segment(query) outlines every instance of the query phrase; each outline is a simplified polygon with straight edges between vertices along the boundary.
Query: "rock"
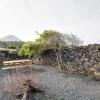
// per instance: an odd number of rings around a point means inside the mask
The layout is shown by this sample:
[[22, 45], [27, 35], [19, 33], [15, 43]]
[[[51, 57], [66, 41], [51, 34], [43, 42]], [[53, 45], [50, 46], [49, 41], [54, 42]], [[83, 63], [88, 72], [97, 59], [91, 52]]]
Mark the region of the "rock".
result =
[[100, 81], [100, 72], [94, 72], [93, 78], [97, 81]]
[[94, 75], [94, 72], [96, 72], [96, 69], [92, 67], [88, 69], [88, 74], [89, 76]]

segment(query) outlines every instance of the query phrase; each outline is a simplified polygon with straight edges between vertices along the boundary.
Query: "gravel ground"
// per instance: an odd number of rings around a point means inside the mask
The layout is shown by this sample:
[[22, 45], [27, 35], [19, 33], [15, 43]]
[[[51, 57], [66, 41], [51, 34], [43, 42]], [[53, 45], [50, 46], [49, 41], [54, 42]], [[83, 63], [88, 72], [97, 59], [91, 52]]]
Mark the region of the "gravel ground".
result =
[[[33, 65], [33, 70], [32, 70], [32, 73], [34, 73], [34, 74], [32, 74], [34, 79], [35, 78], [36, 81], [38, 86], [40, 86], [41, 88], [44, 89], [45, 92], [44, 93], [35, 93], [31, 95], [31, 97], [30, 97], [31, 99], [30, 100], [100, 100], [100, 82], [99, 81], [95, 81], [87, 77], [88, 76], [70, 75], [70, 74], [65, 74], [66, 73], [61, 72], [58, 70], [56, 68], [50, 67], [49, 66], [39, 66], [39, 65]], [[5, 93], [5, 96], [4, 95], [0, 95], [0, 100], [16, 100], [16, 99], [13, 99], [11, 98], [12, 96], [11, 96], [11, 93], [10, 94], [7, 94]], [[6, 82], [4, 80], [5, 79], [6, 75], [5, 76], [3, 74], [4, 74], [4, 72], [1, 71], [0, 73], [2, 73], [0, 75], [1, 76], [0, 78], [0, 88], [2, 90], [2, 85], [4, 86], [4, 83], [3, 82]], [[6, 95], [9, 95], [9, 98], [6, 98], [7, 96]], [[27, 72], [28, 72], [29, 75], [29, 72], [28, 71], [24, 73], [27, 74]], [[4, 77], [2, 77], [2, 74]], [[6, 74], [6, 72], [5, 73]]]

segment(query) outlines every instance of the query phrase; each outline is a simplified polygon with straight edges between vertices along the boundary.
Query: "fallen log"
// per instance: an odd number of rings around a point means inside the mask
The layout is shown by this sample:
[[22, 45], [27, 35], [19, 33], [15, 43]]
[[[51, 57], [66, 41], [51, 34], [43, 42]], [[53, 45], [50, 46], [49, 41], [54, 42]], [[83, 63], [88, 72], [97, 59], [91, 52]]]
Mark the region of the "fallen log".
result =
[[44, 92], [44, 91], [37, 86], [30, 80], [25, 80], [24, 84], [23, 85], [23, 94], [22, 93], [17, 96], [19, 96], [23, 95], [22, 98], [21, 100], [29, 100], [29, 99], [31, 92], [41, 92], [39, 93]]
[[26, 68], [31, 68], [32, 66], [32, 60], [27, 59], [25, 60], [18, 60], [4, 61], [3, 63], [4, 67], [1, 69], [6, 69], [4, 70], [8, 69], [12, 69], [23, 68], [25, 67]]

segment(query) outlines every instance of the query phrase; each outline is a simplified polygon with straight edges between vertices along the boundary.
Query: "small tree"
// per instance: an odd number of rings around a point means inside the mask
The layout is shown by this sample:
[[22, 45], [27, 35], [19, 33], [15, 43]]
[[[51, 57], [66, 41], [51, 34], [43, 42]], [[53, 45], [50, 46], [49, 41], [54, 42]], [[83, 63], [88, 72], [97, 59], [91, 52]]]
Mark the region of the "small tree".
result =
[[63, 46], [69, 46], [67, 45], [74, 46], [80, 46], [83, 42], [83, 41], [79, 39], [76, 35], [70, 34], [63, 34], [59, 32], [52, 30], [45, 30], [42, 34], [38, 34], [39, 36], [38, 40], [37, 38], [35, 42], [28, 42], [23, 45], [19, 53], [19, 55], [24, 55], [30, 57], [32, 57], [33, 53], [35, 55], [39, 54], [45, 50], [48, 49], [53, 49], [55, 52], [56, 56], [56, 60], [59, 68], [61, 69], [61, 65], [62, 61], [61, 56], [62, 55], [61, 50]]
[[28, 42], [24, 44], [23, 45], [21, 49], [20, 48], [19, 55], [22, 56], [26, 56], [31, 57], [33, 55], [34, 49], [33, 48], [34, 46], [32, 42]]
[[28, 56], [30, 59], [34, 54], [38, 54], [40, 51], [40, 44], [37, 42], [27, 42], [23, 44], [18, 54], [20, 55], [18, 56]]
[[59, 32], [51, 30], [46, 30], [41, 34], [39, 39], [41, 40], [42, 39], [43, 40], [42, 49], [44, 50], [50, 48], [48, 49], [53, 49], [55, 52], [56, 56], [56, 60], [59, 68], [61, 69], [61, 62], [62, 64], [61, 55], [61, 50], [62, 46], [66, 45], [65, 44], [63, 34]]

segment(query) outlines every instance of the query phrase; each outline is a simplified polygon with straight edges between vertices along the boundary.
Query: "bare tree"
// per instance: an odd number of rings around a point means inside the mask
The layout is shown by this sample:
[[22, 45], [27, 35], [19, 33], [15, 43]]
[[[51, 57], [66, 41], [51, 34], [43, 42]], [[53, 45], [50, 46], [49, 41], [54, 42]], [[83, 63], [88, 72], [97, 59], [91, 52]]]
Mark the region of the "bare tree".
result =
[[71, 47], [75, 46], [79, 46], [83, 45], [83, 42], [78, 36], [71, 33], [69, 34], [64, 34], [56, 31], [50, 30], [49, 30], [45, 32], [52, 35], [49, 35], [45, 38], [46, 42], [46, 46], [47, 48], [45, 49], [48, 49], [48, 47], [51, 48], [53, 48], [55, 52], [57, 64], [59, 68], [59, 69], [63, 69], [60, 67], [62, 67], [61, 63], [62, 65], [62, 48], [63, 46], [67, 46], [70, 47], [71, 45]]
[[66, 33], [65, 35], [64, 33], [64, 40], [66, 44], [66, 45], [75, 46], [79, 46], [83, 45], [83, 40], [80, 39], [77, 35], [70, 33], [71, 34]]

